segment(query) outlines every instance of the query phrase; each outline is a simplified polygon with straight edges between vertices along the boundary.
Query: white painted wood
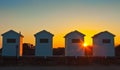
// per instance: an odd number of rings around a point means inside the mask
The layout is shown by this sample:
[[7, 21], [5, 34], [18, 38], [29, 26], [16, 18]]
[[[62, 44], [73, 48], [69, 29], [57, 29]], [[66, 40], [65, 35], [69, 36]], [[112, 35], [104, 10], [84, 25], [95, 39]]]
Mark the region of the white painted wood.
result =
[[[53, 46], [53, 37], [54, 35], [49, 32], [45, 30], [41, 31], [37, 33], [33, 36], [35, 36], [35, 42], [36, 40], [35, 45], [35, 56], [52, 56], [53, 54], [53, 48], [52, 50]], [[40, 43], [40, 39], [48, 39], [48, 43]]]
[[[85, 51], [83, 45], [84, 41], [84, 37], [85, 35], [75, 30], [75, 31], [68, 33], [65, 37], [65, 56], [85, 56]], [[80, 43], [72, 43], [72, 39], [79, 39], [80, 41]]]
[[[95, 35], [91, 38], [93, 38], [93, 56], [106, 56], [104, 57], [109, 56], [115, 56], [115, 52], [114, 43], [114, 36], [116, 36], [107, 31], [105, 31], [100, 33], [99, 33]], [[103, 43], [103, 39], [110, 39], [110, 43]]]
[[[23, 36], [20, 34], [12, 30], [11, 30], [7, 32], [6, 31], [3, 35], [2, 33], [2, 56], [22, 56], [22, 50], [23, 52], [22, 48], [23, 40]], [[7, 43], [7, 39], [16, 39], [16, 43]]]

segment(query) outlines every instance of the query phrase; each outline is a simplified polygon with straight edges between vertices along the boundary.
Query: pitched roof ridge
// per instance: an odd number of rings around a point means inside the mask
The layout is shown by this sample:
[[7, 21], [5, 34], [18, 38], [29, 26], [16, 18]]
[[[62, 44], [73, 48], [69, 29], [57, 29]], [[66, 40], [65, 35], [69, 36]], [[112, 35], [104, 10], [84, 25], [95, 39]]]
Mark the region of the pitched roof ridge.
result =
[[43, 31], [40, 31], [33, 35], [36, 35], [42, 32], [46, 32], [54, 36], [55, 35], [50, 32], [46, 30], [41, 30]]
[[96, 34], [91, 38], [93, 38], [103, 33], [108, 33], [114, 36], [116, 36], [110, 32], [106, 30], [107, 31], [103, 31]]
[[75, 31], [72, 31], [68, 33], [63, 37], [65, 37], [72, 33], [76, 32], [84, 36], [86, 35], [82, 33], [77, 30], [73, 30]]
[[7, 33], [9, 32], [13, 32], [20, 35], [20, 36], [24, 37], [22, 34], [15, 31], [11, 29], [12, 30], [6, 31], [6, 32], [2, 34], [2, 36]]

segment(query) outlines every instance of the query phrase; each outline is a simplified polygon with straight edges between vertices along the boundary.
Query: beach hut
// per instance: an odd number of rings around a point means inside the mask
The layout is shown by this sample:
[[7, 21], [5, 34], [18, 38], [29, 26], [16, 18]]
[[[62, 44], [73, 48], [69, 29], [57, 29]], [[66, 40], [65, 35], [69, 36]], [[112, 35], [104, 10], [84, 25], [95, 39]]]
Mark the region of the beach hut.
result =
[[22, 33], [18, 33], [12, 30], [9, 31], [2, 34], [2, 56], [22, 56], [22, 52], [23, 52], [22, 48], [23, 40], [23, 35], [20, 34]]
[[80, 32], [76, 30], [74, 31], [73, 31], [69, 33], [64, 36], [65, 40], [65, 56], [85, 56], [85, 51], [83, 45], [84, 41], [84, 37], [85, 35]]
[[103, 31], [105, 32], [101, 32], [97, 34], [92, 37], [93, 39], [93, 56], [101, 56], [105, 57], [110, 56], [115, 56], [115, 52], [114, 43], [114, 39], [115, 35], [107, 31]]
[[53, 47], [52, 49], [53, 45], [53, 37], [54, 35], [49, 32], [45, 30], [43, 30], [39, 32], [34, 35], [35, 37], [35, 42], [36, 40], [35, 47], [35, 56], [52, 56], [52, 55], [53, 49], [52, 51]]

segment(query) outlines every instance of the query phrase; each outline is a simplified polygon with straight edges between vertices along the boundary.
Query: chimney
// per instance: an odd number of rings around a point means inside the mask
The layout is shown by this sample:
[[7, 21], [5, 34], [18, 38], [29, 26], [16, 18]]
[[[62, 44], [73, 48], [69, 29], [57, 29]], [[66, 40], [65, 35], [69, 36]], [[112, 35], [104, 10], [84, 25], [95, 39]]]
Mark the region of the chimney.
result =
[[20, 36], [21, 35], [21, 31], [19, 31]]

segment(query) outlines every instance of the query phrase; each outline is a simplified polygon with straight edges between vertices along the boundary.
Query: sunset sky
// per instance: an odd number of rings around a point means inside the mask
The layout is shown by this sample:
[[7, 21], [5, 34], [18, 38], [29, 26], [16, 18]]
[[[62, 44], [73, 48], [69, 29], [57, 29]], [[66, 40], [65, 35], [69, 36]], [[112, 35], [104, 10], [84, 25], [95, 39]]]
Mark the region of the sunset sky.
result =
[[[0, 34], [1, 34], [12, 29], [18, 32], [21, 31], [21, 32], [24, 36], [24, 42], [30, 43], [34, 44], [35, 42], [34, 34], [42, 30], [46, 30], [54, 34], [54, 45], [53, 43], [54, 48], [57, 47], [64, 47], [64, 36], [68, 33], [72, 31], [77, 30], [81, 32], [86, 35], [85, 38], [85, 43], [89, 44], [87, 45], [92, 45], [92, 38], [91, 38], [93, 35], [98, 33], [102, 31], [106, 31], [106, 30], [116, 35], [115, 40], [115, 45], [120, 44], [120, 0], [0, 0]], [[1, 48], [2, 38], [2, 37], [0, 37], [0, 46]]]

